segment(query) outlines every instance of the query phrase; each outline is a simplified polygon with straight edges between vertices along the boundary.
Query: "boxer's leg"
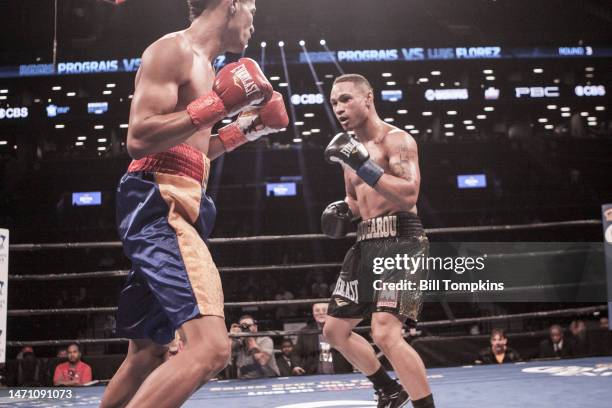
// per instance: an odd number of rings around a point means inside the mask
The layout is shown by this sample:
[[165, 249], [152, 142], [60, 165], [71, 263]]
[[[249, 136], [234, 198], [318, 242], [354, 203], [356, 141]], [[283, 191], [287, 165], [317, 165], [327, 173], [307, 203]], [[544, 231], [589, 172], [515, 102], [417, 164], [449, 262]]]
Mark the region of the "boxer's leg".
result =
[[323, 329], [324, 336], [331, 346], [341, 352], [353, 366], [357, 368], [367, 376], [371, 375], [377, 371], [381, 365], [375, 354], [374, 350], [367, 340], [360, 335], [352, 331], [362, 319], [347, 319], [328, 316]]
[[127, 356], [107, 387], [104, 393], [100, 407], [103, 408], [109, 408], [124, 407], [130, 400], [150, 373], [160, 365], [163, 361], [163, 356], [165, 352], [165, 347], [159, 345], [147, 339], [141, 340], [130, 340]]
[[[405, 341], [402, 335], [403, 322], [395, 315], [387, 312], [374, 312], [372, 318], [372, 328], [373, 340], [389, 360], [398, 375], [403, 386], [408, 392], [412, 400], [415, 407], [433, 407], [433, 400], [431, 397], [431, 390], [428, 383], [424, 364], [417, 352]], [[431, 398], [431, 405], [418, 405], [420, 400], [426, 401]]]
[[230, 343], [223, 318], [216, 316], [203, 316], [187, 321], [179, 328], [184, 344], [184, 349], [174, 357], [161, 365], [150, 374], [127, 406], [129, 408], [171, 408], [180, 406], [202, 385], [212, 378], [227, 365], [230, 357]]

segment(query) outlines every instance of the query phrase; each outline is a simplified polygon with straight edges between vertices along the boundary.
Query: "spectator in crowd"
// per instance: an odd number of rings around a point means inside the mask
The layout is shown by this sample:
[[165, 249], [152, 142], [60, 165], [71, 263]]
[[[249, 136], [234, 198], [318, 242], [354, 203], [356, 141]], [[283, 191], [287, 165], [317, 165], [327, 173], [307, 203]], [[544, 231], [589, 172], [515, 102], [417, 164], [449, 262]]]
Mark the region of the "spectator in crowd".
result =
[[539, 346], [540, 351], [538, 356], [541, 358], [565, 358], [572, 357], [574, 354], [572, 342], [564, 338], [563, 328], [556, 323], [549, 328], [549, 338], [542, 341]]
[[281, 347], [281, 354], [276, 357], [277, 365], [279, 369], [280, 376], [286, 377], [284, 376], [300, 375], [304, 374], [304, 370], [298, 365], [300, 364], [297, 356], [294, 352], [294, 346], [292, 340], [288, 338], [284, 338], [282, 342]]
[[589, 348], [589, 354], [596, 356], [606, 356], [612, 354], [612, 333], [608, 325], [608, 317], [601, 317], [598, 322], [597, 326], [591, 330], [590, 329], [588, 334]]
[[508, 340], [503, 329], [495, 328], [491, 330], [490, 342], [490, 346], [480, 351], [478, 359], [476, 361], [477, 364], [499, 364], [510, 363], [520, 361], [520, 357], [517, 351], [507, 346]]
[[[297, 307], [292, 305], [287, 305], [283, 306], [276, 307], [276, 318], [280, 320], [286, 317], [295, 316], [297, 309]], [[294, 296], [292, 292], [288, 290], [286, 290], [284, 286], [280, 285], [275, 296], [275, 300], [293, 300]]]
[[330, 290], [329, 286], [325, 281], [322, 272], [317, 272], [315, 276], [315, 281], [311, 287], [311, 295], [316, 298], [327, 298], [330, 294]]
[[[344, 357], [341, 353], [333, 349], [322, 334], [304, 334], [299, 336], [296, 343], [295, 352], [299, 358], [300, 364], [299, 368], [307, 374], [329, 374], [348, 373], [353, 372], [353, 367]], [[315, 303], [312, 307], [312, 315], [314, 320], [307, 325], [303, 330], [322, 330], [328, 315], [327, 313], [328, 303]]]
[[81, 361], [81, 354], [79, 345], [75, 343], [71, 343], [67, 348], [68, 356], [68, 361], [57, 366], [54, 373], [53, 380], [54, 385], [59, 386], [81, 386], [92, 381], [92, 371], [89, 365]]
[[40, 360], [36, 358], [32, 347], [26, 345], [19, 354], [22, 355], [18, 359], [16, 377], [16, 386], [33, 387], [39, 387], [43, 385], [43, 378], [44, 374], [42, 364]]
[[32, 347], [30, 346], [24, 346], [16, 356], [16, 358], [17, 360], [21, 360], [25, 358], [26, 355], [30, 354], [34, 356], [34, 352]]
[[[252, 378], [272, 377], [280, 375], [274, 356], [274, 347], [272, 339], [266, 336], [261, 337], [247, 337], [240, 339], [234, 339], [232, 345], [232, 351], [236, 358], [237, 377], [241, 379]], [[257, 323], [251, 315], [243, 315], [239, 320], [239, 325], [240, 331], [248, 333], [257, 333], [258, 330]]]
[[583, 320], [575, 320], [570, 323], [569, 330], [570, 328], [570, 333], [569, 340], [572, 342], [574, 354], [574, 357], [583, 357], [588, 355], [588, 344], [586, 324]]
[[65, 359], [68, 357], [68, 353], [66, 348], [60, 348], [57, 350], [56, 357], [56, 358], [61, 359]]

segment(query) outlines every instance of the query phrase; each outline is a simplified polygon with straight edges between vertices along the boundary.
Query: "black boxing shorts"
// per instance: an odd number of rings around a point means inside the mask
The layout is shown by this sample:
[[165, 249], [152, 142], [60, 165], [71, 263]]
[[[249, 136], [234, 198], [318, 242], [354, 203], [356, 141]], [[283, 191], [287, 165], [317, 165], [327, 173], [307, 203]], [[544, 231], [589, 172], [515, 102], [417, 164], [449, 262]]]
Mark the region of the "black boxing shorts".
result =
[[410, 262], [409, 259], [427, 258], [429, 250], [429, 242], [425, 234], [419, 217], [412, 213], [400, 213], [392, 215], [377, 217], [359, 223], [357, 233], [357, 241], [349, 250], [345, 256], [340, 274], [329, 304], [328, 314], [338, 318], [368, 318], [374, 312], [389, 312], [412, 324], [416, 324], [423, 303], [423, 294], [418, 288], [420, 279], [427, 279], [427, 269], [423, 266], [427, 263]]

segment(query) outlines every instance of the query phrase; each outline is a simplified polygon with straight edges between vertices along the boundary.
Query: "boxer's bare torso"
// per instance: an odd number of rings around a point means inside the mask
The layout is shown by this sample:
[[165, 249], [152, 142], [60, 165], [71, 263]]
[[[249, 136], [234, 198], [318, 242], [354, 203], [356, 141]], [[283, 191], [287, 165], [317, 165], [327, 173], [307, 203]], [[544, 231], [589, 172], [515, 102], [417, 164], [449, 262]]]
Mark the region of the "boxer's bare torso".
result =
[[[135, 81], [135, 92], [130, 117], [142, 115], [150, 111], [150, 103], [143, 100], [144, 92], [140, 92], [143, 88], [148, 86], [150, 81], [154, 81], [162, 86], [169, 88], [176, 88], [177, 96], [172, 102], [171, 110], [161, 111], [161, 105], [158, 113], [164, 113], [184, 111], [190, 102], [211, 90], [215, 77], [215, 73], [209, 58], [201, 53], [194, 47], [185, 30], [168, 34], [150, 45], [143, 55], [143, 64], [137, 73]], [[211, 129], [202, 129], [197, 131], [184, 142], [207, 154], [211, 135]], [[168, 109], [171, 102], [166, 100], [164, 106]]]
[[[360, 140], [369, 152], [370, 158], [383, 168], [386, 173], [403, 178], [420, 178], [418, 167], [418, 156], [413, 138], [405, 132], [393, 126], [381, 121], [380, 131], [366, 140]], [[347, 196], [354, 213], [364, 219], [401, 212], [417, 212], [416, 207], [407, 196], [405, 202], [393, 202], [384, 197], [366, 183], [351, 169], [344, 165], [344, 177]], [[356, 213], [354, 205], [359, 209]]]
[[[181, 119], [188, 123], [188, 117], [185, 109], [190, 102], [211, 90], [215, 79], [215, 73], [210, 58], [198, 50], [194, 40], [190, 39], [187, 30], [168, 34], [151, 44], [144, 52], [142, 58], [142, 63], [136, 75], [134, 95], [130, 112], [130, 128], [136, 122], [141, 122], [151, 116], [182, 112]], [[190, 130], [192, 134], [181, 142], [192, 146], [209, 156], [219, 156], [209, 152], [211, 133], [211, 128], [203, 128], [194, 132]], [[172, 145], [162, 143], [157, 146], [153, 145], [148, 153], [165, 150]], [[174, 119], [168, 118], [169, 123]]]

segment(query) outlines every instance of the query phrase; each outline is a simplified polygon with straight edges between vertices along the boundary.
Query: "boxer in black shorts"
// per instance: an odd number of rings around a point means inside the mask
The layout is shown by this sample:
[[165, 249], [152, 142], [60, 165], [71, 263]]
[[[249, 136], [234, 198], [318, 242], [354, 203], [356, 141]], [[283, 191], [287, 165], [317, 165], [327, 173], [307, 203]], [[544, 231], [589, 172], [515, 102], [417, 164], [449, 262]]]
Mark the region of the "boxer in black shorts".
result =
[[395, 267], [388, 268], [381, 264], [373, 271], [377, 259], [396, 258], [397, 254], [413, 257], [428, 256], [429, 243], [418, 216], [409, 212], [373, 218], [358, 224], [357, 241], [349, 250], [344, 259], [340, 276], [334, 290], [328, 311], [329, 315], [340, 318], [360, 318], [370, 315], [374, 312], [387, 312], [398, 316], [410, 326], [415, 327], [422, 304], [422, 292], [418, 290], [396, 290], [386, 284], [401, 284], [405, 286], [407, 281], [413, 281], [417, 287], [419, 280], [427, 278], [426, 270], [422, 268], [412, 269], [399, 269]]
[[[345, 200], [329, 204], [322, 216], [322, 229], [329, 237], [338, 238], [346, 234], [351, 218], [361, 218], [357, 233], [357, 242], [347, 253], [330, 304], [324, 334], [328, 342], [371, 380], [378, 396], [378, 407], [395, 408], [406, 406], [411, 399], [414, 408], [431, 408], [435, 406], [424, 365], [419, 355], [402, 337], [403, 323], [416, 324], [422, 303], [422, 292], [408, 288], [409, 283], [425, 279], [427, 271], [419, 268], [406, 268], [393, 262], [397, 257], [404, 258], [427, 256], [429, 245], [416, 210], [420, 184], [417, 147], [413, 138], [405, 132], [381, 120], [374, 105], [373, 89], [367, 79], [357, 73], [336, 77], [330, 97], [335, 114], [345, 131], [353, 131], [355, 137], [346, 133], [336, 135], [325, 150], [327, 161], [339, 163], [343, 166], [346, 192]], [[381, 365], [368, 341], [351, 330], [360, 322], [372, 315], [372, 338], [391, 363], [402, 385], [391, 379]]]

